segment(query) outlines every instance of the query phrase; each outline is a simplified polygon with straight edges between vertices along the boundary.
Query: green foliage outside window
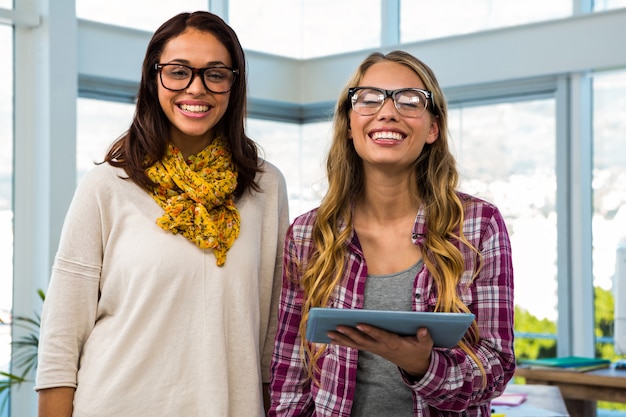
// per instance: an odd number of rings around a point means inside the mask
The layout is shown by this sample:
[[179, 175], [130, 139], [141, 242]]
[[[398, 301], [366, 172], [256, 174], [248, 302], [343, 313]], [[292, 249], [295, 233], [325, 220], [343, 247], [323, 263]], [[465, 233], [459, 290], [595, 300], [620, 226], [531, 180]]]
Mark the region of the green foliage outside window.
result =
[[[556, 357], [556, 336], [557, 332], [556, 323], [547, 319], [539, 319], [517, 305], [515, 311], [515, 332], [524, 335], [528, 335], [528, 337], [517, 336], [514, 345], [517, 359], [530, 359]], [[614, 337], [614, 298], [611, 291], [596, 287], [594, 296], [595, 320], [595, 339]], [[613, 361], [622, 358], [615, 352], [614, 343], [600, 341], [596, 343], [595, 352], [596, 357], [608, 359]], [[626, 404], [598, 401], [598, 408], [610, 410], [626, 410]], [[515, 382], [523, 382], [523, 378], [515, 378]]]
[[[37, 362], [40, 322], [40, 315], [36, 312], [33, 317], [24, 317], [18, 316], [13, 319], [13, 325], [21, 327], [27, 330], [28, 334], [21, 339], [13, 342], [13, 362], [15, 367], [21, 371], [18, 373], [12, 373], [0, 372], [0, 413], [4, 410], [7, 404], [11, 388], [28, 381], [37, 366]], [[45, 300], [45, 293], [40, 288], [37, 292], [42, 302]]]
[[[556, 356], [556, 334], [557, 332], [556, 323], [545, 318], [539, 319], [520, 307], [515, 305], [515, 329], [516, 333], [524, 333], [533, 335], [529, 338], [524, 338], [516, 337], [514, 344], [515, 351], [517, 359], [532, 359]], [[539, 335], [546, 336], [541, 338], [537, 337]]]

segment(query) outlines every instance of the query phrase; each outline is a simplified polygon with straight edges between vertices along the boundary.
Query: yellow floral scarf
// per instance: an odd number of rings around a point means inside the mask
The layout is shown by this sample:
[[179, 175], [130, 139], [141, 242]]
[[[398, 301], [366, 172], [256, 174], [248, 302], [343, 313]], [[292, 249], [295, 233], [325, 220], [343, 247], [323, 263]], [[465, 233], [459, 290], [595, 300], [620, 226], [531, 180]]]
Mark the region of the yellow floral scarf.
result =
[[164, 215], [156, 220], [158, 226], [175, 234], [180, 233], [203, 250], [212, 248], [216, 257], [218, 266], [224, 266], [226, 259], [226, 253], [239, 235], [240, 227], [240, 216], [234, 203], [232, 194], [237, 186], [237, 173], [229, 151], [219, 138], [215, 138], [209, 146], [186, 161], [180, 151], [170, 143], [162, 161], [158, 162], [146, 169], [147, 176], [158, 185], [152, 195], [155, 200], [165, 211]]

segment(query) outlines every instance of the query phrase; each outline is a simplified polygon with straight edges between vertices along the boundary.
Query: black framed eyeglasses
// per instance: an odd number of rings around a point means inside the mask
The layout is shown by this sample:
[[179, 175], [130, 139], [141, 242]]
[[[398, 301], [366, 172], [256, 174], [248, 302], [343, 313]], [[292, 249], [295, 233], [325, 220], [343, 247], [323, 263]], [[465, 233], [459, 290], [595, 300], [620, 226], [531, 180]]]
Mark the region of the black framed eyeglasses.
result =
[[194, 68], [186, 65], [175, 63], [168, 63], [164, 64], [156, 63], [154, 69], [159, 72], [159, 76], [162, 86], [166, 89], [173, 91], [179, 91], [187, 89], [191, 84], [197, 74], [201, 79], [205, 88], [213, 93], [222, 94], [230, 91], [240, 70], [224, 66], [215, 66], [200, 68]]
[[387, 90], [374, 87], [365, 86], [349, 88], [348, 93], [352, 108], [359, 115], [367, 116], [375, 114], [383, 107], [384, 103], [387, 98], [392, 98], [396, 108], [401, 115], [408, 117], [419, 117], [426, 111], [429, 101], [434, 109], [432, 94], [430, 91], [417, 88], [405, 88], [393, 90]]

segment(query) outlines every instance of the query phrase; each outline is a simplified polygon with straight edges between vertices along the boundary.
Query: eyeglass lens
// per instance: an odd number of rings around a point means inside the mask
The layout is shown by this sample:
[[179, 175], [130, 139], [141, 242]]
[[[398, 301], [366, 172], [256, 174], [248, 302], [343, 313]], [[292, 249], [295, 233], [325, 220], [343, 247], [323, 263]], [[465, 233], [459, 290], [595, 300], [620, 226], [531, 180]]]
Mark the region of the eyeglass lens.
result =
[[[404, 116], [413, 117], [417, 117], [423, 114], [427, 106], [427, 98], [424, 93], [416, 89], [400, 89], [391, 92], [391, 97], [397, 110]], [[384, 90], [366, 88], [355, 91], [352, 100], [352, 107], [354, 111], [361, 115], [372, 115], [378, 112], [383, 106], [387, 96]]]
[[213, 67], [196, 69], [181, 65], [173, 64], [161, 64], [160, 76], [163, 87], [167, 89], [177, 91], [186, 89], [191, 85], [194, 74], [199, 74], [202, 78], [205, 87], [210, 91], [217, 93], [224, 93], [229, 91], [232, 87], [234, 81], [235, 75], [232, 69], [224, 67]]

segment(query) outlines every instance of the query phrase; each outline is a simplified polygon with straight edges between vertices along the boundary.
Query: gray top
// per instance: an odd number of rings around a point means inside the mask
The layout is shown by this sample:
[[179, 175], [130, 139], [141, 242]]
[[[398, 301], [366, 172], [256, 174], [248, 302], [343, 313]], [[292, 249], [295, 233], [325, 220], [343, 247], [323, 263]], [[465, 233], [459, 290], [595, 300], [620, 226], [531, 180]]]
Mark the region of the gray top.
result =
[[[396, 365], [378, 356], [362, 350], [359, 354], [354, 402], [351, 413], [352, 417], [374, 416], [381, 417], [413, 417], [413, 407], [412, 392], [405, 384]], [[407, 270], [385, 275], [368, 275], [365, 286], [363, 309], [382, 310], [407, 311], [412, 310], [412, 297], [414, 280], [422, 264], [421, 260]]]

